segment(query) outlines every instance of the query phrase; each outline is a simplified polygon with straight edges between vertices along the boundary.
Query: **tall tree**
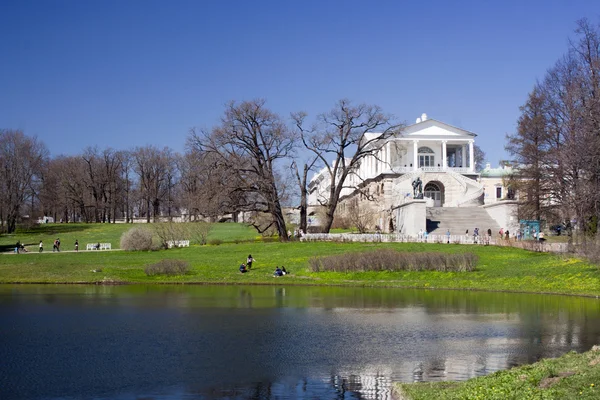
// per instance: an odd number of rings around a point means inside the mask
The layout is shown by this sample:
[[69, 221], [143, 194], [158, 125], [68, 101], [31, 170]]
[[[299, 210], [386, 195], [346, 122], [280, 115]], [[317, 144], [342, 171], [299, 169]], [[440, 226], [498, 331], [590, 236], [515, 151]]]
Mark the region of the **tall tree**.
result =
[[20, 212], [25, 203], [33, 196], [32, 185], [34, 181], [40, 177], [45, 163], [48, 158], [48, 151], [45, 145], [35, 137], [28, 137], [22, 131], [14, 130], [0, 130], [0, 227], [10, 234], [15, 231], [17, 221], [21, 217]]
[[544, 201], [547, 190], [545, 178], [547, 159], [547, 136], [544, 106], [546, 99], [537, 85], [530, 94], [527, 103], [520, 108], [521, 115], [518, 121], [518, 128], [516, 134], [508, 135], [506, 148], [515, 159], [516, 163], [521, 166], [518, 170], [519, 180], [529, 188], [521, 211], [524, 217], [539, 220], [544, 216], [543, 208], [549, 204]]
[[174, 176], [175, 160], [172, 150], [166, 147], [161, 150], [153, 146], [137, 147], [132, 154], [134, 162], [134, 170], [138, 176], [140, 188], [140, 193], [145, 205], [144, 209], [147, 222], [150, 222], [151, 216], [155, 223], [160, 215], [160, 207], [164, 200], [169, 204], [170, 200], [168, 196], [174, 184], [173, 177]]
[[313, 168], [318, 159], [319, 158], [313, 157], [313, 159], [306, 162], [302, 163], [302, 170], [300, 170], [296, 161], [292, 161], [291, 168], [296, 180], [300, 194], [300, 203], [299, 207], [300, 215], [300, 220], [299, 229], [306, 234], [308, 227], [308, 197], [309, 193], [308, 184], [308, 174]]
[[188, 143], [201, 154], [210, 154], [214, 158], [215, 168], [233, 175], [235, 184], [227, 189], [228, 196], [236, 201], [236, 209], [242, 211], [257, 211], [269, 214], [272, 220], [265, 226], [256, 226], [261, 232], [274, 225], [281, 240], [287, 240], [288, 236], [280, 199], [281, 192], [278, 186], [277, 168], [283, 167], [279, 163], [288, 158], [293, 147], [294, 136], [277, 115], [266, 108], [264, 99], [238, 103], [230, 102], [227, 106], [220, 125], [207, 132], [192, 130]]
[[476, 171], [480, 171], [484, 169], [485, 165], [485, 161], [486, 155], [484, 151], [476, 144], [474, 144], [474, 153], [475, 169]]
[[582, 230], [588, 230], [592, 233], [600, 232], [597, 227], [600, 216], [600, 30], [598, 26], [593, 26], [585, 19], [578, 22], [577, 40], [571, 41], [568, 53], [550, 69], [541, 83], [536, 84], [526, 103], [521, 109], [517, 133], [508, 136], [507, 148], [515, 158], [521, 183], [528, 196], [520, 196], [525, 199], [522, 209], [525, 213], [524, 217], [530, 218], [567, 221], [576, 218]]
[[[342, 190], [345, 186], [348, 176], [356, 171], [364, 159], [369, 156], [376, 156], [386, 139], [400, 131], [402, 126], [391, 122], [392, 116], [384, 113], [379, 106], [373, 105], [360, 104], [355, 106], [348, 100], [344, 99], [339, 101], [331, 111], [318, 116], [316, 124], [311, 129], [304, 126], [304, 114], [300, 113], [295, 115], [296, 124], [302, 135], [302, 140], [306, 148], [314, 154], [327, 171], [330, 184], [328, 195], [322, 204], [325, 210], [324, 232], [330, 232], [336, 210]], [[359, 183], [354, 189], [361, 190]]]

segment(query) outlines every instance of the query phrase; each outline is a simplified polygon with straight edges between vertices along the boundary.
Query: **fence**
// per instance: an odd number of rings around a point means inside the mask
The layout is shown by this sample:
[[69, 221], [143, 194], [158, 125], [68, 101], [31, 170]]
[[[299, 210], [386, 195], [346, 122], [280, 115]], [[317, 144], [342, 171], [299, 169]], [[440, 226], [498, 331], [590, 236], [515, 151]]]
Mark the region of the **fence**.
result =
[[300, 240], [308, 242], [315, 241], [356, 242], [387, 242], [410, 243], [439, 243], [504, 246], [521, 248], [527, 250], [539, 252], [552, 252], [563, 253], [568, 251], [568, 243], [552, 243], [535, 241], [531, 240], [519, 241], [511, 239], [506, 240], [492, 237], [483, 236], [451, 235], [411, 235], [396, 233], [389, 234], [377, 233], [371, 234], [337, 233], [308, 233], [302, 236]]

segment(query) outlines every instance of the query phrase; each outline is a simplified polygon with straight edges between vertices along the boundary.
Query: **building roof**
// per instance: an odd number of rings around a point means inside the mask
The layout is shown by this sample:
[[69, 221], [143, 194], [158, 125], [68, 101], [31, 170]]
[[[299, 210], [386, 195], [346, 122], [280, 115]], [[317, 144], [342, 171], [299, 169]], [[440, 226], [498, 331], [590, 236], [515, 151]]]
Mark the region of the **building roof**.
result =
[[480, 176], [483, 177], [496, 177], [500, 178], [511, 174], [515, 171], [510, 166], [506, 166], [495, 168], [491, 168], [491, 164], [487, 163], [485, 168], [484, 169], [480, 171]]
[[[453, 139], [473, 139], [478, 135], [474, 133], [434, 119], [427, 119], [411, 125], [409, 125], [402, 129], [396, 137], [398, 139], [432, 139], [436, 138], [441, 140], [445, 138], [452, 140]], [[372, 140], [381, 135], [381, 133], [375, 132], [369, 132], [365, 134], [365, 140]]]
[[425, 134], [423, 131], [432, 131], [432, 133], [436, 133], [440, 131], [434, 128], [439, 128], [443, 130], [451, 133], [455, 135], [476, 137], [477, 135], [474, 133], [461, 128], [456, 127], [446, 123], [433, 119], [426, 119], [426, 120], [410, 125], [406, 127], [402, 130], [402, 135]]

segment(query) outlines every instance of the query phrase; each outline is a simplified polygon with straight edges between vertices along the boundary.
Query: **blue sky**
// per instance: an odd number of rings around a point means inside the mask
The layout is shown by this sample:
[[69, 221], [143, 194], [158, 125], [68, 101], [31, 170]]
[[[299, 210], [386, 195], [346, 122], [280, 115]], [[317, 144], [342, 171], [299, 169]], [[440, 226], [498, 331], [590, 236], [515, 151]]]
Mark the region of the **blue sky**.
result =
[[336, 101], [346, 97], [357, 103], [377, 104], [400, 120], [412, 124], [424, 111], [431, 117], [479, 134], [477, 142], [494, 165], [507, 156], [504, 150], [505, 134], [514, 132], [520, 108], [536, 81], [567, 51], [569, 37], [573, 37], [577, 19], [587, 17], [594, 25], [600, 21], [600, 1], [542, 1], [312, 1], [192, 1], [0, 0], [0, 58], [0, 129], [20, 129], [45, 141], [53, 156], [80, 153], [87, 145], [123, 149], [149, 144], [169, 147], [181, 152], [191, 127], [209, 128], [217, 124], [228, 100], [266, 99], [269, 108], [287, 118], [290, 112], [304, 110], [312, 116], [330, 110]]

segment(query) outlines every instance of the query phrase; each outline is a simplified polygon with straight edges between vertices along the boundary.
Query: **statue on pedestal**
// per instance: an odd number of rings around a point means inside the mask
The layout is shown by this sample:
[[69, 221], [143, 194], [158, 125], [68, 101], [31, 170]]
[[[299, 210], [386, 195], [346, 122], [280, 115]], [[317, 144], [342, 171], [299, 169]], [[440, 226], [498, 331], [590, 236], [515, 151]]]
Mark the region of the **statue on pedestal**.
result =
[[412, 181], [413, 193], [413, 198], [416, 199], [423, 199], [422, 184], [420, 177], [417, 177], [416, 179]]

